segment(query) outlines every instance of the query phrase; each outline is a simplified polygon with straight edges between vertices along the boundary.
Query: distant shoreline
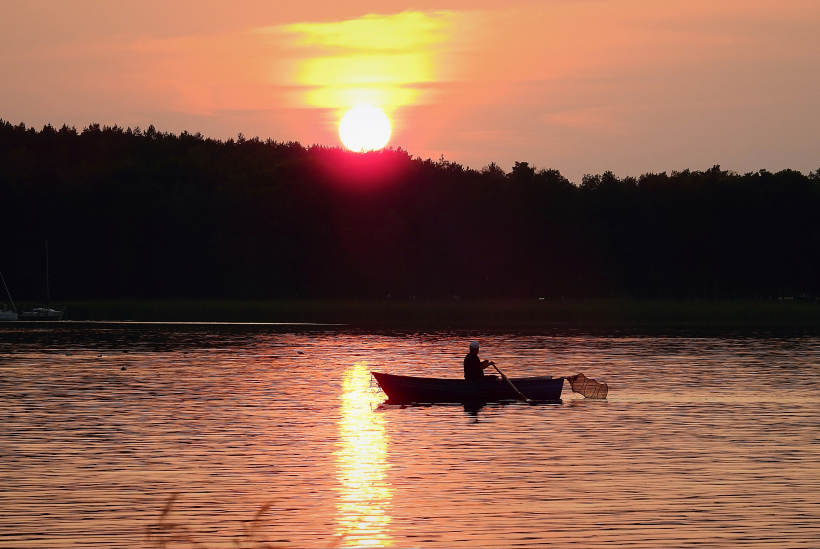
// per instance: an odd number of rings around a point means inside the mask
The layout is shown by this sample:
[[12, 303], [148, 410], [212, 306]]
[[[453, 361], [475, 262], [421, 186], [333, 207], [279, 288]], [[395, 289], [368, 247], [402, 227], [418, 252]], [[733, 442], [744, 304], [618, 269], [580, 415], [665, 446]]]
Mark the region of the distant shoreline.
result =
[[186, 322], [197, 323], [251, 323], [340, 324], [356, 328], [513, 329], [548, 327], [576, 327], [645, 328], [800, 329], [820, 328], [820, 302], [791, 300], [761, 301], [591, 299], [521, 300], [430, 300], [422, 299], [400, 300], [389, 299], [381, 300], [169, 300], [107, 300], [54, 302], [52, 306], [66, 309], [65, 320], [84, 321]]

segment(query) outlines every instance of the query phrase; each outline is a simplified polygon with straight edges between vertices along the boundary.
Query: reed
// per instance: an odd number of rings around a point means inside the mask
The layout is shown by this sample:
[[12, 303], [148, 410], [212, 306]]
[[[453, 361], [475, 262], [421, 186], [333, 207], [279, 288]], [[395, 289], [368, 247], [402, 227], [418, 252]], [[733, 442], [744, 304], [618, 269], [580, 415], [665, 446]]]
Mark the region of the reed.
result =
[[[146, 540], [151, 549], [170, 549], [174, 548], [209, 549], [207, 545], [198, 540], [194, 529], [173, 520], [172, 513], [179, 494], [172, 494], [166, 502], [157, 520], [145, 529]], [[287, 546], [275, 544], [267, 539], [263, 532], [267, 516], [273, 504], [267, 503], [260, 506], [250, 521], [243, 522], [243, 532], [239, 535], [231, 536], [230, 542], [235, 549], [283, 549]], [[324, 549], [332, 549], [338, 547], [344, 539], [343, 535], [332, 540], [330, 544], [324, 545]]]
[[820, 328], [820, 301], [691, 301], [610, 299], [584, 300], [386, 300], [175, 300], [67, 301], [58, 305], [67, 307], [66, 319], [95, 321], [212, 322], [327, 323], [367, 328], [505, 329], [550, 326], [661, 327], [712, 327], [744, 329], [772, 328], [809, 329]]

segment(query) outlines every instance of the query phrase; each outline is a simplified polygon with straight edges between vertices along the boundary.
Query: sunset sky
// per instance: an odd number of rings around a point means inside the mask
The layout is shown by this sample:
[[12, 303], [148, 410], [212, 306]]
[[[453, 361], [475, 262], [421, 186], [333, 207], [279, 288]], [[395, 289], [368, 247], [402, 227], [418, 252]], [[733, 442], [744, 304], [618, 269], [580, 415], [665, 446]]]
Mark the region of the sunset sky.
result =
[[0, 118], [41, 128], [43, 124], [85, 126], [91, 123], [194, 132], [221, 139], [238, 135], [337, 146], [339, 121], [348, 108], [365, 102], [383, 109], [393, 123], [389, 145], [422, 157], [445, 158], [476, 168], [495, 162], [508, 171], [516, 160], [559, 170], [576, 183], [583, 174], [611, 170], [621, 176], [657, 171], [708, 168], [715, 164], [739, 172], [793, 168], [806, 172], [820, 168], [820, 5], [819, 0], [543, 0], [539, 2], [470, 0], [349, 0], [251, 1], [178, 0], [113, 2], [100, 0], [36, 1], [0, 4]]

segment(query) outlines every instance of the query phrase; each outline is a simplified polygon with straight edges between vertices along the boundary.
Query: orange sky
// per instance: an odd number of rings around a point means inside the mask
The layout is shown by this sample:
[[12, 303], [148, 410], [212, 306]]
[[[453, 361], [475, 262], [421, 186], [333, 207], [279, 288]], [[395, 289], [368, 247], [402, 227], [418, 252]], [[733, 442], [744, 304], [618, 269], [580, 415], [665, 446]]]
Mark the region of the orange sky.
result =
[[806, 172], [820, 168], [820, 1], [796, 0], [561, 0], [532, 2], [363, 0], [278, 2], [260, 0], [230, 3], [207, 0], [116, 2], [94, 0], [36, 1], [0, 5], [0, 118], [39, 127], [46, 123], [84, 126], [91, 122], [148, 127], [176, 133], [186, 130], [220, 138], [244, 135], [338, 146], [338, 122], [345, 109], [360, 101], [372, 102], [390, 114], [394, 127], [390, 144], [426, 158], [441, 156], [478, 169], [493, 160], [508, 170], [516, 160], [557, 169], [576, 182], [585, 174], [611, 170], [621, 176], [653, 171], [708, 168], [715, 163], [740, 172], [791, 167]]

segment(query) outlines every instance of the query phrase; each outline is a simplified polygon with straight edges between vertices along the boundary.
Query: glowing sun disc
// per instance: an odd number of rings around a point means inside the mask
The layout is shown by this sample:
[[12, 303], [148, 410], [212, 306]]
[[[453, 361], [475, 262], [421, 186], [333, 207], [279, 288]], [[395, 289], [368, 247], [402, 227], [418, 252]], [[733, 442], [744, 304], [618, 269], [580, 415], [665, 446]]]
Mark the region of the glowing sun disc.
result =
[[342, 118], [339, 125], [339, 134], [342, 141], [348, 149], [358, 152], [364, 150], [377, 150], [383, 148], [387, 143], [391, 134], [391, 127], [389, 119], [381, 109], [368, 105], [359, 105], [348, 110]]

